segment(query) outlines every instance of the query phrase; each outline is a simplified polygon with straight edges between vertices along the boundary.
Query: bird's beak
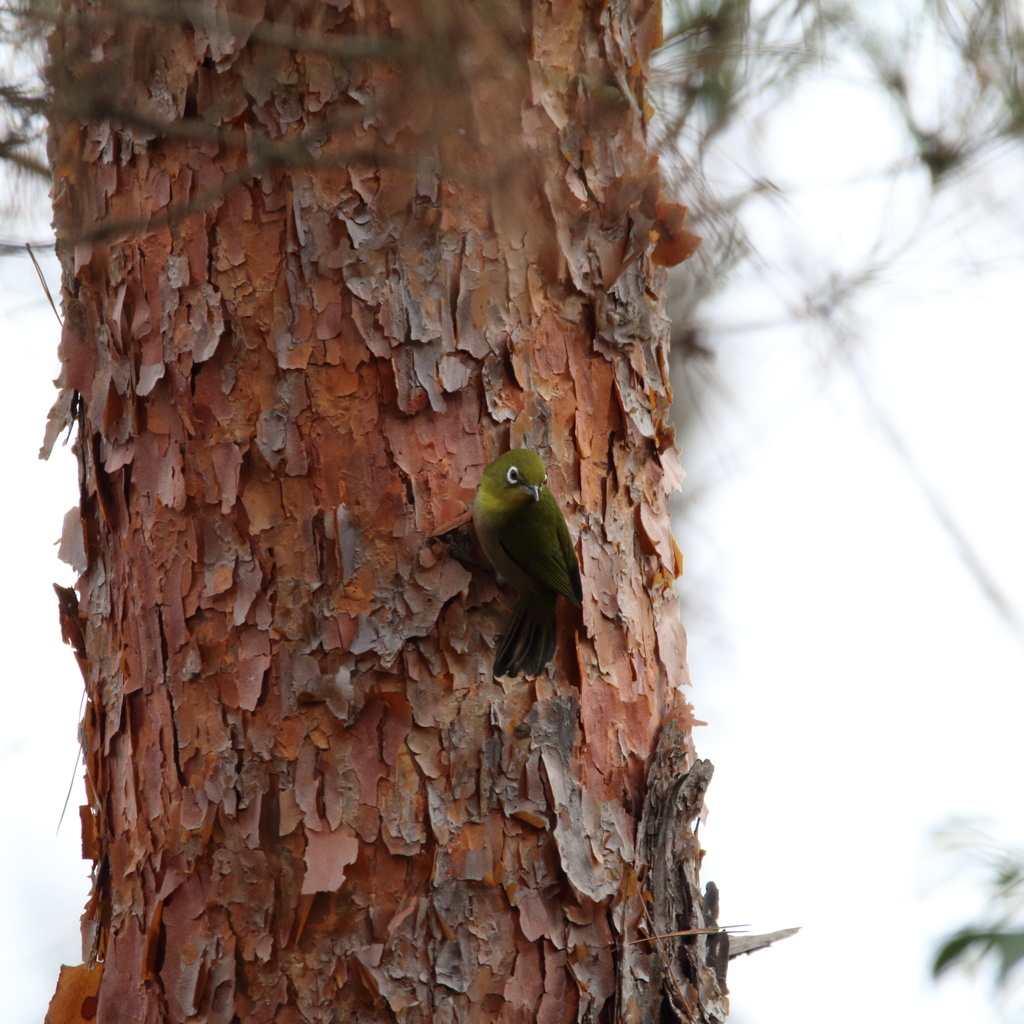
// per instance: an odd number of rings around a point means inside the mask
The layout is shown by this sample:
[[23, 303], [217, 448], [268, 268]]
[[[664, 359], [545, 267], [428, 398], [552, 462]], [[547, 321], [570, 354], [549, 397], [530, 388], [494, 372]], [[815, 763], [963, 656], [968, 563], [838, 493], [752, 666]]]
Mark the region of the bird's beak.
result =
[[524, 488], [532, 495], [534, 500], [539, 502], [540, 494], [540, 489], [538, 486], [523, 484]]

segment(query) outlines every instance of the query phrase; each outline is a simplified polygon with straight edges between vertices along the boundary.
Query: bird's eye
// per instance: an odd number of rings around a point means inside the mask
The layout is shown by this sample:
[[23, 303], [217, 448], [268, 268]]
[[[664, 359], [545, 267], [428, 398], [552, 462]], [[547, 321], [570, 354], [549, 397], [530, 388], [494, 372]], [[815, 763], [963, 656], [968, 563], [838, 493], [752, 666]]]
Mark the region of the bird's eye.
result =
[[507, 480], [510, 485], [514, 485], [518, 484], [519, 480], [518, 470], [515, 466], [511, 466], [508, 470], [507, 475]]

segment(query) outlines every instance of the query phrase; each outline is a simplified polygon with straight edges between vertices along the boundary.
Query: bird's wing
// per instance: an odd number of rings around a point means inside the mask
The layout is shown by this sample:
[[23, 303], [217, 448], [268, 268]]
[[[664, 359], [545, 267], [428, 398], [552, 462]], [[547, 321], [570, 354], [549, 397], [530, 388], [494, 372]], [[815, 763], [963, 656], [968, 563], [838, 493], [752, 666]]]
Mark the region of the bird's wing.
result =
[[559, 515], [558, 522], [558, 538], [564, 566], [565, 565], [572, 593], [566, 595], [579, 607], [582, 602], [582, 586], [576, 552], [566, 523], [563, 516]]
[[527, 506], [520, 515], [500, 533], [499, 542], [508, 557], [524, 571], [545, 586], [579, 604], [582, 596], [578, 567], [575, 552], [564, 519], [555, 499], [545, 489], [540, 500]]

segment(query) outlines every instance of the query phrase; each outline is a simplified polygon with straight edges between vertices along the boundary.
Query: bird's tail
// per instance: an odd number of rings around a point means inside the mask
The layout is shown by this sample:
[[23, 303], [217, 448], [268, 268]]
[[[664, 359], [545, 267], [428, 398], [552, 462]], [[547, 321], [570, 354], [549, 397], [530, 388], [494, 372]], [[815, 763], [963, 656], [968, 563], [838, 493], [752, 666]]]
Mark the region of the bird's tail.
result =
[[510, 623], [499, 644], [495, 659], [493, 672], [495, 676], [516, 676], [523, 672], [529, 677], [539, 676], [555, 653], [556, 639], [555, 602], [525, 602], [521, 597], [517, 602]]

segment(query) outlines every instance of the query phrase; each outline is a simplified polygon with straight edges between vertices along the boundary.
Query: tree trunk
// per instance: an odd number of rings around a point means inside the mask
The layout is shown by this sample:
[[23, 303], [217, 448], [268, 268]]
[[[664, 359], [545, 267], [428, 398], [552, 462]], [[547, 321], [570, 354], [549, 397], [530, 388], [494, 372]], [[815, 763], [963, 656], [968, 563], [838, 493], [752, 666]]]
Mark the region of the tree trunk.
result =
[[[711, 771], [692, 752], [684, 647], [673, 582], [681, 569], [665, 506], [682, 475], [667, 418], [665, 266], [693, 251], [679, 208], [665, 204], [645, 140], [647, 59], [660, 37], [660, 4], [625, 0], [511, 4], [354, 0], [294, 5], [101, 6], [75, 0], [52, 38], [54, 210], [64, 269], [63, 378], [47, 441], [77, 418], [82, 506], [68, 518], [64, 547], [81, 572], [76, 592], [62, 592], [62, 621], [86, 674], [84, 853], [95, 860], [94, 890], [83, 920], [85, 965], [55, 997], [52, 1024], [94, 1008], [98, 1023], [409, 1022], [713, 1021], [725, 1017], [724, 978], [704, 936], [642, 938], [705, 925], [693, 827]], [[540, 451], [577, 543], [585, 586], [582, 613], [562, 607], [557, 661], [536, 681], [493, 679], [492, 656], [511, 604], [458, 525], [485, 464], [511, 445]]]

